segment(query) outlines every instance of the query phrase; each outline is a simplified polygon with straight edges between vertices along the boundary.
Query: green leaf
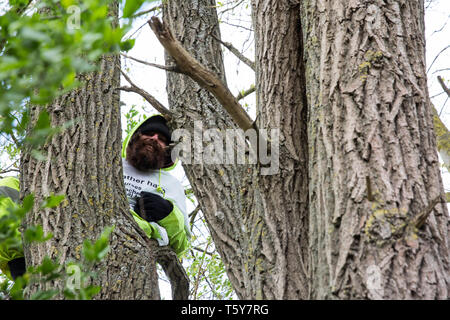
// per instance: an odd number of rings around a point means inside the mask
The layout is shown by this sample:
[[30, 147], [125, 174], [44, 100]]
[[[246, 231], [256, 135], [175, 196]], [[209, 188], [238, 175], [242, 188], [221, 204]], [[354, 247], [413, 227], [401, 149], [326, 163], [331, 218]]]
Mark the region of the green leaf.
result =
[[61, 0], [61, 2], [62, 6], [66, 9], [71, 6], [75, 4], [75, 1], [73, 0]]
[[36, 160], [41, 161], [45, 161], [46, 159], [46, 158], [45, 154], [35, 149], [34, 148], [31, 152], [31, 154]]
[[25, 5], [30, 1], [26, 0], [9, 0], [10, 7], [11, 6], [21, 6]]
[[114, 229], [114, 226], [108, 227], [103, 231], [98, 240], [97, 239], [93, 245], [90, 240], [85, 240], [83, 244], [83, 254], [86, 260], [90, 262], [98, 262], [106, 256], [109, 251], [109, 237], [111, 233]]
[[96, 295], [100, 292], [101, 288], [100, 286], [95, 286], [91, 285], [86, 288], [82, 288], [80, 291], [80, 295], [79, 296], [81, 300], [90, 300]]
[[52, 48], [50, 49], [42, 49], [41, 51], [41, 55], [43, 59], [43, 61], [52, 62], [57, 62], [63, 59], [61, 48]]
[[23, 294], [24, 289], [28, 282], [24, 276], [19, 276], [15, 281], [9, 293], [10, 296], [12, 300], [22, 300], [24, 299]]
[[57, 263], [51, 260], [50, 258], [46, 256], [43, 260], [43, 262], [35, 269], [43, 275], [48, 275], [52, 273], [57, 271], [60, 267], [61, 266]]
[[65, 199], [65, 195], [57, 195], [51, 194], [49, 197], [45, 198], [42, 204], [41, 203], [41, 208], [53, 208], [59, 206], [60, 203]]
[[123, 12], [123, 16], [124, 18], [128, 18], [132, 16], [141, 6], [145, 1], [146, 0], [127, 0], [125, 4]]
[[52, 238], [54, 234], [50, 233], [48, 235], [44, 236], [44, 234], [42, 226], [38, 225], [36, 226], [32, 226], [27, 228], [24, 233], [24, 238], [27, 243], [36, 242], [44, 242]]
[[66, 288], [67, 289], [64, 289], [63, 293], [65, 298], [72, 300], [76, 299], [76, 295], [74, 291]]
[[76, 73], [74, 72], [69, 72], [65, 77], [62, 82], [63, 87], [67, 89], [71, 89], [75, 86], [72, 86], [78, 84], [76, 81]]
[[86, 260], [90, 262], [95, 261], [95, 253], [94, 246], [90, 241], [86, 239], [85, 241], [84, 239], [82, 253]]
[[40, 291], [39, 291], [35, 293], [31, 296], [31, 300], [48, 300], [55, 296], [59, 291], [55, 289], [50, 289], [52, 290]]
[[120, 50], [123, 51], [127, 51], [131, 50], [134, 46], [135, 42], [135, 39], [129, 39], [120, 43]]
[[25, 214], [31, 210], [34, 204], [34, 195], [32, 194], [26, 195], [22, 202], [22, 205], [16, 207], [11, 210], [12, 214], [21, 219], [25, 216]]
[[51, 125], [50, 117], [49, 114], [46, 110], [42, 110], [39, 115], [38, 119], [34, 128], [34, 130], [40, 130], [49, 128]]
[[42, 32], [33, 28], [27, 27], [29, 26], [24, 26], [21, 30], [21, 37], [24, 37], [22, 38], [34, 41], [45, 42], [49, 40], [50, 39], [48, 35], [44, 32]]

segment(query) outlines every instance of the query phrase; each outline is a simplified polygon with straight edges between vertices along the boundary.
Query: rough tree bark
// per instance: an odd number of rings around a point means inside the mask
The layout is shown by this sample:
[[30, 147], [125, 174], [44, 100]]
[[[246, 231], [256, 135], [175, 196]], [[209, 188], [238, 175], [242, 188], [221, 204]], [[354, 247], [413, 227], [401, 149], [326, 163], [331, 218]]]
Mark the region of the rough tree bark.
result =
[[[244, 249], [247, 238], [243, 239], [241, 229], [244, 224], [244, 216], [248, 209], [242, 207], [242, 198], [249, 191], [241, 188], [242, 180], [249, 180], [253, 168], [240, 167], [238, 173], [234, 166], [214, 165], [205, 165], [194, 159], [192, 164], [183, 164], [186, 174], [192, 186], [207, 221], [216, 246], [227, 267], [228, 275], [239, 297], [250, 297], [254, 289], [251, 285], [251, 272], [244, 272], [245, 265], [250, 266], [254, 265]], [[209, 0], [202, 0], [197, 2], [185, 1], [170, 1], [165, 4], [163, 10], [164, 21], [170, 26], [174, 35], [194, 57], [226, 83], [221, 46], [208, 34], [213, 32], [216, 37], [220, 38], [217, 15], [214, 6], [216, 2]], [[202, 135], [207, 128], [236, 128], [232, 120], [214, 97], [187, 76], [168, 72], [167, 77], [167, 90], [170, 108], [174, 115], [174, 127], [186, 129], [193, 135], [194, 129], [194, 121], [201, 121], [203, 127], [196, 133]], [[166, 56], [166, 65], [173, 65], [172, 57]]]
[[432, 111], [427, 92], [424, 51], [423, 1], [310, 1], [303, 1], [301, 10], [305, 48], [306, 70], [309, 121], [308, 126], [310, 194], [310, 246], [313, 298], [404, 299], [447, 299], [449, 295], [449, 215], [445, 204], [432, 202], [444, 200], [432, 120]]
[[[110, 238], [111, 251], [98, 269], [100, 273], [96, 283], [102, 286], [102, 292], [95, 298], [102, 299], [159, 299], [159, 294], [154, 253], [132, 220], [124, 190], [120, 153], [121, 145], [121, 131], [119, 101], [119, 94], [113, 89], [119, 86], [119, 75], [115, 63], [119, 63], [118, 56], [102, 57], [99, 71], [85, 76], [86, 85], [55, 100], [47, 109], [51, 116], [53, 126], [60, 126], [71, 120], [78, 119], [76, 124], [53, 138], [40, 149], [47, 155], [46, 161], [40, 161], [25, 153], [21, 156], [21, 195], [35, 193], [35, 206], [27, 216], [25, 226], [42, 225], [45, 233], [51, 232], [55, 237], [44, 243], [25, 246], [26, 265], [38, 265], [46, 255], [63, 263], [72, 260], [80, 261], [83, 241], [87, 239], [96, 239], [106, 226], [116, 226]], [[66, 199], [58, 208], [39, 210], [39, 203], [51, 193], [66, 195]], [[57, 282], [35, 288], [41, 290], [53, 287], [61, 287], [65, 283]], [[31, 117], [36, 119], [41, 108], [34, 108], [31, 112]]]
[[[259, 168], [247, 168], [249, 174], [221, 167], [215, 170], [205, 166], [185, 166], [231, 280], [240, 298], [308, 298], [323, 299], [346, 298], [429, 298], [448, 298], [449, 249], [448, 244], [449, 219], [440, 176], [425, 74], [424, 49], [423, 2], [392, 1], [388, 3], [302, 1], [256, 1], [252, 1], [256, 43], [257, 112], [259, 128], [279, 127], [281, 136], [280, 153], [281, 162], [279, 176], [259, 177]], [[193, 5], [171, 2], [165, 10], [165, 19], [191, 53], [211, 69], [223, 74], [221, 57], [206, 54], [219, 49], [205, 37], [208, 23], [216, 27], [215, 15], [202, 6], [213, 6], [213, 2], [201, 1]], [[220, 110], [212, 97], [199, 99], [202, 92], [184, 76], [168, 74], [168, 87], [171, 106], [181, 115], [178, 125], [186, 127], [186, 119], [203, 120], [223, 129], [217, 121]], [[244, 197], [237, 198], [233, 190], [245, 190]], [[306, 67], [302, 62], [303, 37]]]
[[[106, 226], [116, 226], [110, 238], [110, 252], [98, 268], [99, 274], [95, 283], [103, 287], [96, 299], [159, 299], [158, 277], [156, 271], [156, 242], [147, 238], [132, 219], [125, 193], [120, 153], [122, 137], [119, 102], [120, 68], [120, 60], [118, 55], [102, 57], [99, 62], [99, 71], [78, 76], [85, 83], [82, 87], [60, 97], [47, 107], [53, 126], [60, 126], [68, 121], [76, 120], [75, 125], [55, 136], [39, 149], [48, 156], [45, 161], [39, 161], [26, 152], [22, 152], [20, 171], [21, 196], [34, 192], [36, 201], [33, 210], [26, 215], [24, 226], [42, 225], [45, 233], [53, 233], [53, 238], [45, 243], [36, 243], [24, 246], [27, 266], [40, 264], [45, 256], [56, 259], [61, 263], [80, 260], [83, 241], [87, 239], [96, 239]], [[39, 203], [51, 193], [67, 195], [64, 201], [58, 208], [39, 210]], [[55, 287], [60, 288], [64, 287], [64, 283], [58, 281], [37, 286], [32, 290], [44, 290]], [[35, 106], [31, 111], [31, 120], [36, 120], [41, 108]]]
[[[292, 299], [303, 298], [329, 299], [362, 298], [419, 299], [448, 298], [449, 280], [449, 219], [446, 207], [440, 203], [444, 195], [440, 176], [425, 74], [423, 18], [423, 3], [407, 1], [371, 2], [356, 0], [347, 2], [254, 0], [252, 4], [255, 29], [258, 128], [280, 129], [280, 167], [277, 175], [261, 176], [260, 165], [209, 165], [197, 163], [184, 165], [232, 284], [240, 298]], [[51, 192], [67, 194], [67, 201], [55, 210], [38, 211], [37, 204], [26, 220], [26, 225], [39, 224], [56, 236], [48, 242], [25, 247], [27, 262], [37, 264], [46, 254], [64, 261], [79, 258], [83, 239], [97, 237], [105, 226], [116, 225], [111, 241], [112, 252], [104, 263], [99, 283], [104, 286], [99, 298], [158, 298], [155, 252], [137, 229], [128, 212], [120, 166], [120, 130], [118, 94], [113, 89], [118, 87], [117, 56], [101, 59], [99, 72], [86, 76], [86, 86], [58, 99], [49, 108], [53, 124], [58, 125], [77, 117], [81, 119], [74, 127], [51, 139], [43, 148], [49, 161], [39, 161], [24, 153], [21, 160], [22, 195], [34, 191], [38, 203]], [[191, 54], [226, 83], [220, 46], [209, 33], [220, 39], [214, 0], [192, 1], [168, 1], [164, 6], [164, 20]], [[213, 97], [185, 75], [168, 73], [167, 89], [175, 127], [194, 130], [194, 121], [202, 121], [203, 128], [236, 128], [231, 118]], [[32, 119], [40, 111], [32, 109]], [[302, 42], [306, 63], [303, 67]]]
[[[307, 157], [302, 143], [306, 143], [306, 110], [303, 99], [304, 93], [302, 78], [301, 37], [299, 21], [299, 6], [291, 6], [286, 2], [255, 2], [257, 22], [261, 42], [257, 57], [259, 66], [267, 65], [258, 69], [258, 81], [265, 84], [258, 88], [259, 117], [258, 127], [266, 129], [279, 129], [281, 136], [280, 157], [284, 158], [278, 174], [262, 177], [259, 165], [226, 165], [184, 164], [184, 168], [201, 206], [216, 246], [226, 266], [229, 277], [238, 296], [245, 299], [295, 299], [308, 297], [307, 268], [305, 262], [307, 223]], [[221, 39], [213, 0], [194, 2], [169, 1], [164, 7], [164, 21], [172, 30], [175, 36], [196, 59], [210, 70], [216, 72], [226, 84], [220, 45], [214, 38]], [[193, 131], [195, 120], [202, 121], [204, 130], [212, 127], [222, 130], [236, 127], [215, 98], [187, 76], [168, 72], [167, 89], [171, 111], [175, 112], [175, 126]], [[264, 20], [273, 9], [277, 14], [270, 25], [264, 26]], [[166, 65], [173, 65], [174, 61], [168, 55]], [[278, 90], [279, 86], [285, 85], [285, 90]], [[277, 39], [280, 34], [286, 35]]]
[[299, 13], [299, 3], [294, 1], [252, 0], [256, 56], [255, 60], [256, 74], [258, 128], [276, 129], [280, 130], [280, 143], [279, 150], [280, 168], [277, 174], [259, 176], [259, 184], [262, 195], [265, 221], [270, 231], [269, 236], [271, 240], [264, 251], [269, 252], [276, 268], [272, 275], [275, 286], [271, 289], [274, 293], [266, 297], [281, 299], [305, 299], [309, 297], [308, 262], [308, 163], [306, 124], [307, 118], [301, 25]]

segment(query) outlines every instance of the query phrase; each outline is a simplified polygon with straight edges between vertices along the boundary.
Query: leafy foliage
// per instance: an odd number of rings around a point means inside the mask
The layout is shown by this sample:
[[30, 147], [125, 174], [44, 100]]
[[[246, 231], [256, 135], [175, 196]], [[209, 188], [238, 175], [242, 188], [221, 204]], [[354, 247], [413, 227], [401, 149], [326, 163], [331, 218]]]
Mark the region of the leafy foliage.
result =
[[147, 118], [147, 115], [139, 112], [136, 105], [132, 105], [127, 112], [123, 114], [124, 119], [125, 118], [126, 122], [126, 126], [125, 131], [126, 135], [128, 135], [134, 127], [142, 121]]
[[[122, 40], [131, 24], [131, 20], [120, 26], [108, 12], [114, 0], [41, 0], [36, 7], [32, 8], [30, 14], [25, 14], [16, 8], [26, 7], [30, 0], [9, 0], [9, 9], [0, 16], [0, 132], [22, 138], [29, 119], [27, 110], [29, 105], [46, 105], [55, 98], [77, 87], [80, 83], [77, 79], [77, 74], [93, 71], [99, 66], [95, 63], [103, 55], [131, 49], [134, 44], [134, 39]], [[50, 126], [50, 119], [44, 110], [39, 117], [37, 124], [27, 142], [33, 146], [44, 142], [46, 138], [59, 130]]]
[[[215, 249], [210, 236], [206, 236], [206, 241], [199, 244], [201, 249], [197, 245], [192, 249], [186, 257], [190, 263], [186, 266], [186, 271], [191, 280], [191, 299], [195, 300], [206, 299], [231, 300], [235, 297], [233, 289], [229, 280], [226, 274], [226, 270], [218, 253]], [[204, 236], [199, 239], [204, 240]]]
[[[93, 243], [88, 240], [84, 240], [82, 253], [85, 260], [76, 262], [70, 261], [63, 265], [52, 259], [45, 257], [40, 265], [29, 267], [24, 275], [17, 278], [13, 284], [5, 278], [0, 284], [0, 299], [5, 296], [15, 300], [23, 300], [27, 294], [27, 289], [38, 283], [49, 283], [51, 288], [47, 290], [38, 291], [32, 294], [29, 298], [32, 300], [43, 300], [50, 299], [59, 294], [63, 295], [66, 299], [80, 299], [84, 300], [91, 299], [100, 291], [101, 287], [89, 283], [98, 275], [94, 271], [96, 265], [104, 259], [109, 251], [109, 237], [115, 227], [108, 227], [102, 233], [98, 239]], [[34, 204], [34, 199], [33, 195], [26, 196], [21, 205], [16, 206], [7, 214], [0, 218], [0, 243], [3, 245], [7, 244], [11, 248], [21, 250], [22, 244], [14, 234], [20, 225], [22, 219], [26, 213], [30, 211]], [[44, 242], [51, 238], [52, 234], [44, 234], [42, 226], [32, 226], [24, 230], [24, 239], [27, 243], [38, 242]], [[41, 209], [57, 207], [65, 197], [60, 195], [51, 195], [45, 199], [40, 205]], [[51, 285], [58, 279], [63, 281], [65, 284], [64, 288], [60, 290]], [[76, 278], [75, 285], [70, 280], [74, 277]]]

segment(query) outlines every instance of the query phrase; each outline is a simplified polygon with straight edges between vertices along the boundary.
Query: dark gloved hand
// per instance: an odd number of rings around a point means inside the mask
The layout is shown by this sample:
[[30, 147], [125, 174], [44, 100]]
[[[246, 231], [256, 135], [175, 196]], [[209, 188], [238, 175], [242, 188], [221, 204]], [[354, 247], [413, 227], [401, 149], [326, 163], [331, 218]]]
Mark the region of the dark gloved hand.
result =
[[134, 211], [138, 214], [144, 219], [149, 222], [155, 222], [160, 220], [164, 218], [170, 214], [173, 210], [173, 206], [171, 202], [165, 199], [158, 195], [144, 191], [140, 193], [140, 197], [136, 199], [136, 204], [134, 207]]
[[10, 268], [10, 273], [14, 281], [17, 277], [22, 276], [25, 274], [26, 270], [26, 265], [25, 258], [23, 257], [19, 258], [17, 258], [9, 261], [8, 264], [9, 270]]

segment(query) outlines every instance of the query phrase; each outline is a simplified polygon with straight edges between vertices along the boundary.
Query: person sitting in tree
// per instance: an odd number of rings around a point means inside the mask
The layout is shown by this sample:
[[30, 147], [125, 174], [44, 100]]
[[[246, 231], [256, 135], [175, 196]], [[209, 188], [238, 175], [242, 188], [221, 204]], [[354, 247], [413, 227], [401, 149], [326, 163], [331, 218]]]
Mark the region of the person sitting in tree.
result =
[[182, 184], [169, 172], [175, 168], [177, 160], [173, 161], [169, 151], [169, 144], [171, 140], [171, 132], [164, 117], [160, 115], [154, 115], [140, 123], [132, 130], [124, 141], [122, 150], [124, 182], [132, 214], [136, 221], [149, 237], [157, 239], [160, 245], [170, 245], [179, 256], [187, 249], [190, 236], [189, 221], [186, 210], [186, 198]]
[[[170, 130], [164, 117], [160, 115], [154, 115], [137, 125], [124, 140], [122, 152], [124, 182], [131, 213], [134, 219], [149, 237], [157, 240], [160, 246], [169, 245], [173, 248], [177, 255], [181, 256], [187, 249], [191, 235], [188, 217], [186, 211], [186, 199], [182, 185], [169, 171], [175, 168], [177, 160], [172, 161], [169, 149], [171, 138]], [[26, 272], [26, 264], [23, 251], [21, 235], [16, 224], [10, 228], [13, 236], [9, 239], [0, 239], [0, 271], [10, 279], [14, 280]], [[0, 180], [0, 219], [8, 214], [10, 208], [16, 207], [19, 202], [19, 180], [15, 177], [7, 177]]]

